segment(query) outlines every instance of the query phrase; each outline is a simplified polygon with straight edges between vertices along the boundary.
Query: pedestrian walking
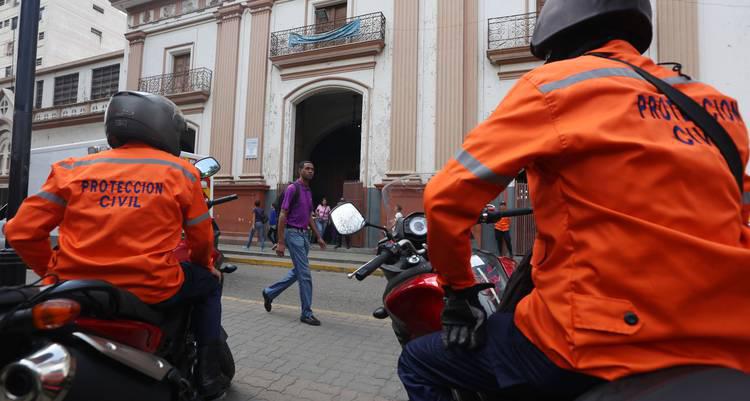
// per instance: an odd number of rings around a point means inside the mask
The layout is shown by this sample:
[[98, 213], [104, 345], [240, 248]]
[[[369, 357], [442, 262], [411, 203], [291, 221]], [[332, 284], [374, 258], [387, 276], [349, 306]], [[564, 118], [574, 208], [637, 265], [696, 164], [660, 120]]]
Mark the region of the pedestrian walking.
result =
[[[513, 257], [512, 245], [510, 231], [510, 217], [503, 217], [495, 224], [494, 228], [494, 232], [495, 238], [497, 242], [498, 251], [498, 255], [503, 256], [503, 242], [507, 249], [509, 257]], [[501, 202], [499, 207], [500, 211], [507, 210], [507, 206], [506, 202]]]
[[254, 234], [257, 232], [258, 236], [258, 240], [260, 243], [261, 251], [263, 251], [265, 243], [264, 226], [267, 220], [267, 217], [264, 210], [260, 206], [260, 200], [256, 200], [254, 203], [255, 206], [252, 212], [251, 223], [251, 229], [249, 234], [248, 241], [245, 247], [246, 249], [250, 248]]
[[314, 166], [312, 162], [305, 161], [298, 164], [299, 179], [288, 186], [283, 195], [278, 224], [278, 242], [276, 246], [276, 254], [283, 257], [287, 246], [288, 246], [293, 264], [293, 269], [289, 271], [283, 279], [262, 290], [265, 311], [270, 312], [272, 308], [272, 301], [280, 294], [295, 282], [299, 283], [301, 307], [301, 313], [300, 322], [319, 327], [320, 322], [313, 314], [311, 307], [312, 301], [312, 280], [309, 265], [308, 256], [310, 245], [308, 238], [308, 228], [312, 229], [316, 234], [320, 248], [325, 250], [326, 246], [311, 217], [313, 208], [312, 197], [309, 185], [314, 176]]
[[324, 196], [320, 203], [316, 208], [315, 213], [317, 217], [316, 222], [319, 234], [324, 237], [326, 230], [327, 226], [329, 225], [329, 221], [331, 209], [327, 204], [327, 200]]
[[[337, 235], [336, 239], [337, 243], [334, 249], [337, 249], [341, 247], [343, 242], [346, 246], [346, 249], [350, 249], [351, 240], [349, 235], [343, 235], [339, 233], [336, 231]], [[338, 206], [346, 202], [345, 198], [343, 197], [342, 196], [336, 206]]]
[[271, 205], [271, 210], [269, 220], [269, 228], [267, 234], [268, 238], [274, 245], [277, 244], [277, 232], [278, 214], [276, 205]]

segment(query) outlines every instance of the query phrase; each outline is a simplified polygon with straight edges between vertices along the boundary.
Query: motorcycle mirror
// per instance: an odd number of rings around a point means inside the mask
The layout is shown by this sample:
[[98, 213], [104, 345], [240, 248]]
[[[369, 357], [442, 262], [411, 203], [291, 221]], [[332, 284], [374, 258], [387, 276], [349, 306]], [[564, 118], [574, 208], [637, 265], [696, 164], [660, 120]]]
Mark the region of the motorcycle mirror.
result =
[[216, 174], [221, 168], [220, 164], [215, 158], [211, 157], [207, 157], [200, 160], [195, 163], [195, 167], [200, 171], [201, 178], [205, 178], [210, 177]]
[[343, 235], [350, 235], [356, 233], [364, 228], [367, 224], [364, 217], [352, 203], [343, 203], [343, 204], [336, 206], [331, 212], [330, 216], [334, 226], [339, 233]]

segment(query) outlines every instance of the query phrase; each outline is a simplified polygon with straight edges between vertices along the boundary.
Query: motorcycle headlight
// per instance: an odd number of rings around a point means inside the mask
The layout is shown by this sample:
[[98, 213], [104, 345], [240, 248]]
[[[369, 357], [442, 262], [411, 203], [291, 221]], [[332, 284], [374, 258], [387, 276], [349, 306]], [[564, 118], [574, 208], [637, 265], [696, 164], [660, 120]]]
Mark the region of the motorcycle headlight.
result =
[[411, 219], [408, 223], [409, 231], [415, 235], [422, 236], [427, 235], [427, 224], [425, 216], [419, 216]]

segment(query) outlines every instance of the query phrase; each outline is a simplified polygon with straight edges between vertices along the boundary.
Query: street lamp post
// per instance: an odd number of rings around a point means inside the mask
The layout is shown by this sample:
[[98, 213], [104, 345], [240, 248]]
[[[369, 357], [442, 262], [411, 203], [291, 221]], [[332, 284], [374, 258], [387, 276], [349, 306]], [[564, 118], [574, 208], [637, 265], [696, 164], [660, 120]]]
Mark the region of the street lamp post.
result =
[[[23, 0], [21, 4], [17, 65], [16, 71], [15, 94], [11, 147], [11, 160], [9, 182], [9, 195], [7, 213], [8, 220], [14, 216], [27, 195], [30, 154], [33, 102], [40, 0]], [[18, 255], [9, 245], [6, 240], [6, 248], [0, 251], [0, 285], [18, 285], [24, 283], [26, 267]]]

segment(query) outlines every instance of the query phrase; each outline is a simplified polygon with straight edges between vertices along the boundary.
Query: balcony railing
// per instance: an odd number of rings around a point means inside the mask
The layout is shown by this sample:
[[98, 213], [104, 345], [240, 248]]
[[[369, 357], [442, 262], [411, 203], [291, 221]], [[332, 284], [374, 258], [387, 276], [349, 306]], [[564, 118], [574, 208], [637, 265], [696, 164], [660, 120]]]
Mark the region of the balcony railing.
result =
[[537, 18], [537, 12], [533, 13], [523, 14], [504, 17], [493, 18], [488, 20], [488, 50], [519, 48], [522, 47], [529, 47], [532, 34], [533, 34]]
[[[322, 24], [310, 25], [272, 33], [270, 53], [271, 58], [295, 54], [318, 49], [335, 47], [341, 45], [370, 42], [378, 41], [384, 43], [386, 19], [384, 15], [379, 12], [329, 22]], [[290, 38], [295, 35], [306, 36], [316, 35], [339, 28], [355, 21], [359, 19], [359, 29], [344, 37], [328, 40], [322, 40], [314, 43], [296, 44], [290, 43]]]
[[139, 90], [142, 91], [167, 96], [187, 93], [200, 92], [204, 93], [206, 97], [210, 94], [212, 77], [212, 71], [207, 68], [198, 68], [183, 72], [146, 77], [139, 79]]

